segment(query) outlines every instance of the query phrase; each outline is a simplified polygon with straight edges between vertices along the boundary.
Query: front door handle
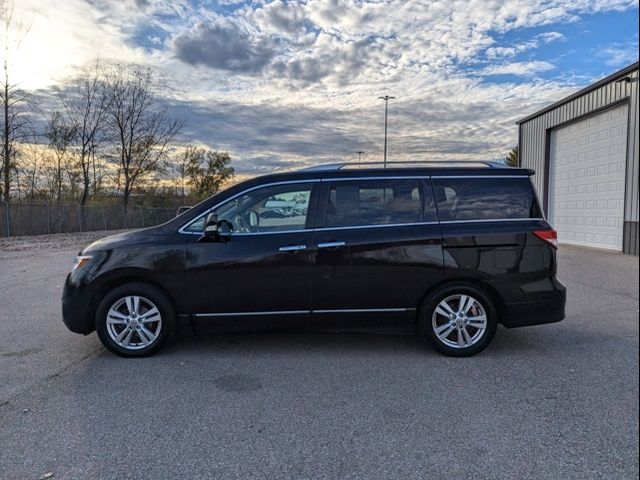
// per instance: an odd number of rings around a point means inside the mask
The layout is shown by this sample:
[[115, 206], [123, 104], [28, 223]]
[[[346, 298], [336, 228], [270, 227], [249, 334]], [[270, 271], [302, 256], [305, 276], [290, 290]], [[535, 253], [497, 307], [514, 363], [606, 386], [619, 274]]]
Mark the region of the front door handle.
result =
[[280, 253], [281, 252], [294, 252], [303, 250], [307, 249], [307, 245], [287, 245], [279, 248]]
[[318, 243], [318, 248], [336, 248], [344, 246], [347, 243], [344, 241], [333, 241], [329, 242], [326, 242]]

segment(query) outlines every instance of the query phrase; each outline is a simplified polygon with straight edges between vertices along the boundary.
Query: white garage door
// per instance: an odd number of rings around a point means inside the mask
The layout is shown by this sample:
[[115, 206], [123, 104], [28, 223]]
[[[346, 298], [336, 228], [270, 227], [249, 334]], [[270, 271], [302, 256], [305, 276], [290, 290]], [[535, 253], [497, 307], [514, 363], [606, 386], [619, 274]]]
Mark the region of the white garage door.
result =
[[564, 243], [590, 246], [622, 251], [627, 128], [627, 105], [608, 110], [567, 126], [552, 130], [550, 140], [549, 219], [552, 225], [558, 232], [559, 242]]

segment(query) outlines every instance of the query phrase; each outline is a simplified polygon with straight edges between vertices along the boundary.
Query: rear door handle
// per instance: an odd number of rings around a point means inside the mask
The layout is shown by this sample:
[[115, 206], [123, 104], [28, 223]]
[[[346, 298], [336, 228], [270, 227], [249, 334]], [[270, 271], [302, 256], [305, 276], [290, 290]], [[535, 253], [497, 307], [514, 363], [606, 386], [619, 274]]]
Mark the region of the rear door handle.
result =
[[347, 243], [344, 241], [334, 241], [330, 242], [326, 242], [318, 243], [318, 248], [336, 248], [344, 246]]
[[303, 250], [307, 249], [307, 245], [287, 245], [279, 248], [280, 253], [281, 252], [294, 252]]

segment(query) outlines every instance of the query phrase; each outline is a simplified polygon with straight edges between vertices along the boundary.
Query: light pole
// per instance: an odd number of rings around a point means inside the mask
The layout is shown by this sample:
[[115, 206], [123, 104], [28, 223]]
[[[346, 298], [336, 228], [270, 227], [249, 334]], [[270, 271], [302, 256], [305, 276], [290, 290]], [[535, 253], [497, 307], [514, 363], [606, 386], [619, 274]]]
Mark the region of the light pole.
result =
[[358, 163], [362, 162], [361, 161], [362, 155], [366, 152], [364, 151], [356, 151], [355, 153], [359, 154], [358, 155]]
[[396, 98], [392, 96], [386, 95], [377, 98], [385, 101], [385, 106], [384, 129], [384, 168], [386, 168], [387, 160], [387, 128], [388, 106], [388, 101]]

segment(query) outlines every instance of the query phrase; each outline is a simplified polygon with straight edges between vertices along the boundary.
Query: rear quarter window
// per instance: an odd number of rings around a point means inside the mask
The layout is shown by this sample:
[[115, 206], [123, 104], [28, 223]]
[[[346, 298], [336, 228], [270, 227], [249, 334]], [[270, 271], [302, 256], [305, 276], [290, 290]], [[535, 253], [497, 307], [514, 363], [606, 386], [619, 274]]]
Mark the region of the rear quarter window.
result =
[[541, 218], [542, 216], [534, 189], [528, 177], [510, 177], [506, 176], [498, 178], [432, 178], [434, 193], [440, 221], [461, 221]]

